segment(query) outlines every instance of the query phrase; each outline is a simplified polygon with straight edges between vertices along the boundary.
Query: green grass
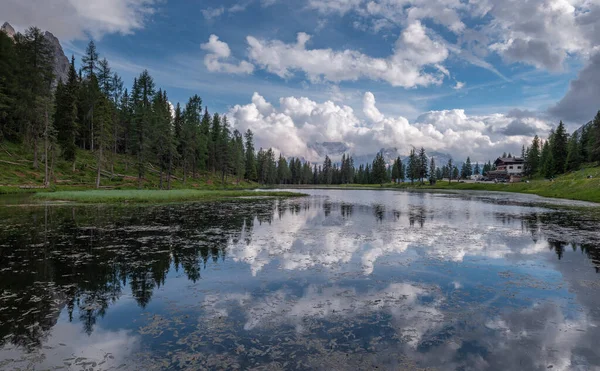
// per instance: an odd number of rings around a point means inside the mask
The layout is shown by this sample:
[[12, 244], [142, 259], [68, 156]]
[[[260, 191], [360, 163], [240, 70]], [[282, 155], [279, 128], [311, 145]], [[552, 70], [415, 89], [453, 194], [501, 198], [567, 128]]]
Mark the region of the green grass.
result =
[[[441, 182], [432, 187], [428, 186], [422, 188], [444, 189], [453, 190], [470, 190], [493, 191], [509, 192], [533, 194], [545, 197], [578, 200], [600, 203], [600, 167], [589, 167], [582, 170], [574, 172], [558, 177], [553, 181], [542, 179], [533, 180], [528, 183], [524, 182], [511, 184], [505, 183], [496, 184], [478, 183], [457, 183], [449, 184], [446, 182]], [[591, 174], [592, 178], [588, 179]]]
[[[0, 194], [30, 192], [42, 192], [44, 177], [44, 164], [40, 154], [38, 170], [33, 167], [33, 152], [25, 145], [5, 142], [0, 142]], [[68, 162], [58, 158], [56, 162], [50, 191], [94, 189], [96, 177], [96, 158], [92, 152], [78, 149], [74, 171], [72, 162]], [[132, 156], [118, 154], [112, 159], [109, 154], [103, 164], [104, 173], [101, 179], [101, 187], [108, 189], [138, 189], [137, 173], [135, 165], [136, 161]], [[182, 170], [178, 169], [175, 173], [171, 185], [173, 189], [230, 190], [254, 189], [259, 187], [258, 183], [245, 181], [238, 183], [231, 177], [222, 182], [220, 175], [209, 172], [199, 172], [195, 178], [188, 174], [188, 179], [184, 184]], [[160, 182], [158, 169], [148, 165], [142, 183], [142, 189], [159, 190]], [[108, 174], [112, 164], [114, 168], [114, 177]]]
[[283, 192], [267, 191], [263, 192], [232, 190], [233, 191], [221, 190], [217, 191], [205, 190], [173, 190], [169, 191], [151, 190], [98, 190], [76, 191], [62, 191], [38, 193], [34, 197], [41, 200], [64, 201], [73, 201], [83, 203], [118, 203], [122, 202], [135, 203], [153, 203], [172, 202], [195, 201], [216, 201], [262, 197], [296, 197], [305, 196], [304, 194], [292, 192]]

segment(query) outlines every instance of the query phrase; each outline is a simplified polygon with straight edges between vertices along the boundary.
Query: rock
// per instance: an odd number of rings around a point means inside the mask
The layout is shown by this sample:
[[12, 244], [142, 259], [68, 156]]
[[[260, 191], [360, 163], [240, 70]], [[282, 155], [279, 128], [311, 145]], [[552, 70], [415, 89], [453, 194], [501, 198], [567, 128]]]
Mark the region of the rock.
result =
[[0, 29], [0, 31], [4, 32], [5, 33], [12, 39], [14, 39], [15, 31], [13, 27], [7, 22], [5, 22]]
[[53, 51], [54, 55], [54, 65], [55, 85], [59, 80], [65, 83], [67, 82], [70, 64], [69, 60], [66, 56], [58, 39], [50, 32], [46, 31], [44, 35], [49, 42], [52, 46]]

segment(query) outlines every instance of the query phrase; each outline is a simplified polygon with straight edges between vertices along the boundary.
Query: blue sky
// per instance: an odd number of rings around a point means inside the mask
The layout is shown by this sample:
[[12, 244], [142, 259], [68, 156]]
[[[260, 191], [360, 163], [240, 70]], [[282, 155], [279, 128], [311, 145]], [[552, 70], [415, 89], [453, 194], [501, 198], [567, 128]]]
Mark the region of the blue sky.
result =
[[20, 30], [34, 24], [58, 36], [67, 54], [80, 55], [90, 37], [95, 39], [99, 51], [128, 84], [146, 67], [160, 86], [168, 91], [171, 102], [184, 104], [190, 95], [199, 94], [211, 112], [227, 113], [235, 127], [272, 131], [271, 138], [263, 138], [261, 144], [310, 159], [316, 155], [309, 150], [312, 142], [343, 141], [358, 154], [392, 146], [406, 153], [411, 145], [445, 151], [457, 156], [466, 153], [482, 160], [504, 150], [515, 152], [536, 133], [543, 137], [563, 118], [572, 130], [592, 118], [600, 105], [598, 84], [600, 64], [596, 62], [600, 8], [599, 0], [530, 0], [497, 2], [489, 0], [270, 0], [221, 1], [147, 0], [102, 0], [91, 3], [74, 0], [58, 0], [46, 5], [32, 0], [8, 0], [0, 4], [0, 15]]

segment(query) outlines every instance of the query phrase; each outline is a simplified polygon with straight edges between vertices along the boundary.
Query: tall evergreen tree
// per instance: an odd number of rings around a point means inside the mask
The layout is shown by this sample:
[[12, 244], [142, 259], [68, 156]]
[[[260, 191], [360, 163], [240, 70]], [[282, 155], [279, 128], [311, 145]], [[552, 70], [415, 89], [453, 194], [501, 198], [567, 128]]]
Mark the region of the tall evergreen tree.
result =
[[[19, 63], [17, 72], [20, 77], [15, 114], [17, 120], [22, 122], [25, 129], [24, 133], [28, 141], [33, 144], [34, 156], [33, 167], [37, 169], [39, 165], [39, 143], [43, 138], [44, 148], [44, 153], [47, 152], [50, 129], [50, 109], [52, 96], [53, 66], [53, 52], [50, 44], [40, 29], [35, 27], [30, 27], [23, 35], [17, 34], [15, 38], [17, 56]], [[50, 179], [46, 175], [45, 184]], [[48, 157], [44, 156], [47, 164]]]
[[420, 171], [419, 166], [419, 159], [416, 154], [414, 148], [412, 148], [410, 153], [408, 162], [406, 170], [406, 175], [411, 182], [411, 184], [414, 184], [414, 180], [419, 178]]
[[565, 172], [577, 170], [582, 162], [582, 157], [580, 145], [581, 144], [577, 132], [575, 132], [569, 140], [568, 147], [568, 152], [564, 170]]
[[589, 136], [589, 143], [590, 161], [600, 161], [600, 112], [599, 110], [593, 121]]
[[152, 99], [155, 93], [155, 86], [154, 81], [146, 69], [144, 70], [137, 79], [132, 90], [132, 95], [131, 99], [133, 107], [132, 114], [133, 128], [133, 132], [135, 139], [133, 145], [133, 151], [136, 156], [136, 165], [138, 172], [138, 187], [141, 188], [143, 184], [142, 182], [146, 171], [146, 165], [151, 155], [151, 149], [150, 136], [152, 113]]
[[246, 179], [253, 181], [257, 181], [258, 179], [256, 158], [254, 146], [254, 136], [252, 130], [248, 129], [245, 134], [246, 148], [246, 160], [245, 164], [246, 168], [245, 173]]
[[233, 165], [233, 173], [236, 179], [237, 185], [244, 179], [245, 171], [245, 163], [244, 140], [242, 134], [236, 129], [233, 133], [232, 143], [233, 153], [233, 159], [232, 157]]
[[372, 180], [374, 184], [379, 184], [383, 185], [386, 179], [386, 165], [385, 160], [382, 153], [379, 152], [373, 162], [372, 167]]
[[527, 161], [531, 177], [539, 172], [541, 151], [540, 144], [540, 138], [536, 135], [533, 140], [530, 148], [527, 155]]
[[565, 126], [561, 120], [556, 130], [552, 139], [551, 140], [551, 148], [552, 156], [554, 163], [554, 174], [560, 174], [565, 171], [568, 152], [568, 135], [565, 129]]
[[421, 180], [421, 184], [424, 184], [424, 178], [425, 180], [428, 176], [428, 161], [426, 153], [424, 148], [422, 146], [421, 148], [418, 155], [418, 175]]
[[59, 80], [55, 94], [56, 106], [54, 125], [57, 131], [57, 140], [62, 150], [62, 155], [65, 160], [75, 162], [76, 152], [77, 116], [77, 95], [79, 90], [79, 86], [78, 76], [75, 67], [75, 62], [74, 57], [72, 57], [66, 84], [64, 87]]
[[429, 170], [429, 181], [431, 185], [435, 184], [437, 180], [436, 173], [436, 166], [434, 157], [432, 156], [430, 161]]
[[3, 139], [11, 139], [15, 141], [21, 140], [20, 126], [14, 116], [16, 109], [16, 103], [19, 96], [18, 92], [20, 85], [18, 79], [18, 68], [19, 62], [15, 46], [15, 42], [4, 32], [0, 32], [0, 143]]

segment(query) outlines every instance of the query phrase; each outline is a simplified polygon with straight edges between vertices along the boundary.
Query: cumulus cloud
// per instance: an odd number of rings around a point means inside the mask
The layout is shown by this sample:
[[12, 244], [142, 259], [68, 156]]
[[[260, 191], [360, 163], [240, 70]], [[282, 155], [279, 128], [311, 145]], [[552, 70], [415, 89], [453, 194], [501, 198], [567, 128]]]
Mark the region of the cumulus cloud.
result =
[[214, 35], [209, 36], [209, 41], [201, 45], [201, 49], [208, 51], [204, 59], [204, 63], [207, 69], [212, 72], [222, 72], [236, 74], [250, 74], [254, 71], [254, 66], [246, 61], [242, 61], [238, 64], [234, 64], [226, 61], [231, 57], [231, 51], [227, 43], [219, 40], [218, 36]]
[[61, 39], [74, 39], [87, 38], [86, 33], [90, 33], [94, 38], [99, 38], [106, 34], [114, 33], [129, 34], [144, 27], [147, 18], [156, 11], [156, 0], [103, 0], [91, 1], [69, 0], [44, 1], [24, 0], [5, 0], [0, 3], [0, 13], [4, 19], [19, 28], [25, 28], [34, 25], [51, 32]]
[[[393, 86], [399, 86], [409, 88], [417, 86], [424, 86], [441, 83], [448, 72], [441, 64], [448, 58], [448, 50], [443, 43], [433, 39], [427, 34], [427, 29], [419, 22], [414, 22], [403, 31], [396, 43], [393, 54], [387, 58], [374, 58], [354, 50], [337, 51], [330, 49], [307, 49], [306, 45], [312, 36], [302, 32], [298, 34], [296, 44], [287, 44], [278, 40], [261, 40], [251, 36], [247, 37], [250, 59], [263, 69], [284, 78], [291, 78], [297, 70], [306, 74], [311, 81], [319, 81], [323, 79], [331, 82], [354, 81], [361, 79], [368, 79], [388, 82]], [[425, 67], [434, 67], [438, 72], [425, 72]]]
[[569, 0], [529, 0], [514, 2], [500, 2], [484, 0], [476, 3], [474, 11], [479, 11], [481, 16], [489, 16], [494, 20], [486, 27], [485, 32], [498, 41], [492, 47], [510, 62], [522, 62], [555, 71], [561, 69], [565, 59], [569, 53], [587, 53], [591, 46], [588, 30], [592, 24], [581, 24], [578, 17], [591, 11], [598, 12], [597, 7], [593, 6], [591, 1]]
[[[597, 1], [575, 0], [540, 0], [504, 1], [482, 0], [473, 1], [445, 0], [330, 0], [321, 1], [308, 0], [308, 7], [322, 14], [345, 14], [351, 12], [359, 19], [354, 21], [355, 28], [363, 30], [371, 30], [376, 32], [396, 26], [403, 28], [416, 21], [429, 20], [439, 25], [458, 36], [457, 40], [458, 54], [473, 60], [474, 55], [486, 56], [488, 48], [502, 56], [509, 63], [520, 62], [553, 71], [561, 71], [568, 55], [579, 55], [585, 58], [592, 49], [600, 43], [600, 5]], [[470, 28], [465, 24], [464, 19], [476, 20], [479, 25], [475, 28]], [[479, 60], [477, 64], [486, 69], [484, 62]]]
[[384, 115], [377, 107], [375, 97], [371, 92], [364, 93], [362, 110], [365, 120], [358, 116], [351, 107], [330, 101], [319, 103], [304, 97], [290, 97], [280, 98], [278, 107], [266, 101], [260, 94], [255, 93], [250, 104], [234, 106], [229, 113], [235, 127], [243, 131], [250, 129], [259, 134], [256, 138], [258, 147], [273, 148], [288, 156], [301, 157], [314, 162], [319, 162], [323, 159], [314, 151], [312, 143], [340, 142], [346, 145], [354, 155], [373, 155], [382, 148], [397, 148], [402, 154], [407, 154], [412, 146], [425, 148], [430, 151], [447, 152], [459, 160], [468, 156], [475, 160], [484, 161], [495, 157], [502, 152], [518, 153], [523, 145], [529, 144], [534, 134], [545, 136], [551, 128], [543, 119], [528, 111], [512, 111], [506, 114], [471, 116], [461, 109], [426, 112], [412, 123], [404, 117], [392, 117]]

